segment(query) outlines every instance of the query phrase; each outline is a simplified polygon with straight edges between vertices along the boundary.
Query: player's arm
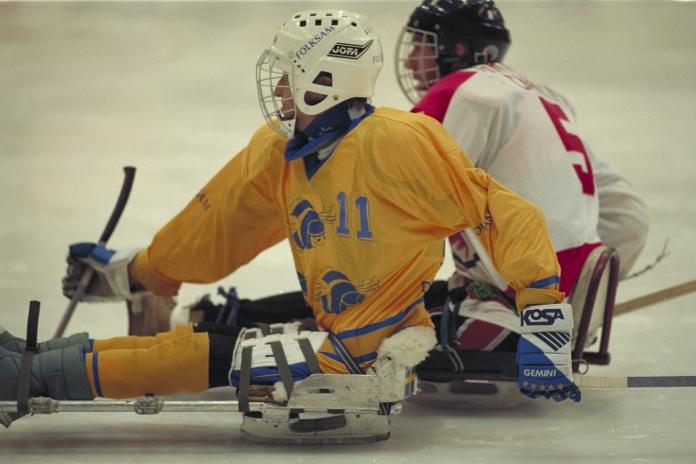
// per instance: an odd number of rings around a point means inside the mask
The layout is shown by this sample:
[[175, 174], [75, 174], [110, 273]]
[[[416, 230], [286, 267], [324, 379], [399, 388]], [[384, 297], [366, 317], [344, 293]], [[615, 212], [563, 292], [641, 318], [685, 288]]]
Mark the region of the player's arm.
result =
[[[468, 170], [465, 177], [459, 178], [464, 192], [468, 193], [469, 199], [462, 202], [461, 206], [466, 212], [466, 228], [473, 228], [474, 233], [492, 260], [492, 264], [516, 291], [516, 303], [519, 310], [531, 304], [554, 303], [561, 301], [564, 295], [557, 290], [560, 277], [560, 269], [554, 249], [549, 237], [543, 213], [537, 206], [516, 194], [480, 170]], [[461, 153], [452, 156], [460, 157]]]
[[599, 218], [598, 233], [603, 243], [616, 249], [619, 255], [621, 264], [620, 269], [621, 277], [625, 277], [630, 271], [644, 247], [647, 238], [649, 223], [646, 205], [630, 183], [611, 169], [608, 164], [591, 154], [593, 158], [593, 171], [599, 202]]
[[[538, 396], [560, 400], [569, 399], [580, 401], [580, 391], [573, 381], [571, 354], [571, 336], [573, 325], [571, 305], [561, 303], [563, 295], [558, 289], [560, 270], [546, 227], [542, 213], [538, 208], [507, 189], [481, 171], [468, 169], [458, 180], [466, 188], [458, 193], [464, 197], [468, 192], [468, 201], [476, 207], [467, 207], [467, 202], [462, 202], [461, 208], [470, 209], [468, 221], [471, 225], [471, 219], [483, 221], [473, 227], [481, 243], [493, 260], [493, 264], [516, 291], [516, 303], [520, 313], [521, 332], [517, 350], [518, 386], [522, 393], [534, 399]], [[477, 215], [479, 211], [484, 211], [483, 218]]]
[[[413, 143], [419, 153], [413, 153], [411, 167], [416, 169], [411, 175], [415, 185], [411, 190], [421, 193], [413, 196], [415, 202], [421, 197], [420, 209], [427, 212], [424, 216], [435, 232], [446, 236], [463, 229], [472, 228], [495, 266], [516, 291], [516, 303], [520, 312], [522, 332], [518, 349], [519, 385], [521, 391], [532, 397], [539, 395], [558, 400], [569, 398], [578, 401], [581, 393], [573, 382], [570, 352], [570, 335], [572, 328], [572, 311], [569, 305], [561, 304], [564, 294], [558, 291], [560, 268], [541, 211], [534, 205], [503, 186], [481, 170], [472, 168], [469, 159], [457, 148], [442, 152], [429, 150], [427, 142], [418, 146]], [[428, 134], [436, 147], [448, 148], [450, 144], [446, 135], [442, 136], [435, 127]], [[420, 172], [421, 182], [416, 181], [416, 172]]]
[[[621, 277], [625, 277], [630, 271], [641, 252], [646, 242], [649, 222], [646, 205], [630, 183], [624, 178], [611, 169], [609, 165], [601, 159], [597, 158], [592, 149], [584, 142], [585, 148], [590, 158], [599, 204], [599, 215], [598, 234], [605, 245], [615, 248], [619, 255], [621, 264], [620, 269]], [[554, 101], [559, 101], [570, 118], [575, 118], [575, 111], [572, 105], [565, 97], [549, 87], [539, 86], [539, 91], [548, 96]]]
[[558, 291], [560, 269], [554, 249], [550, 240], [543, 214], [538, 207], [505, 187], [482, 170], [472, 168], [464, 153], [456, 149], [444, 155], [440, 166], [434, 167], [432, 182], [436, 189], [432, 192], [441, 199], [431, 198], [429, 208], [436, 208], [445, 224], [446, 236], [464, 229], [472, 229], [492, 261], [493, 265], [515, 290], [517, 307], [521, 309], [531, 304], [555, 303], [561, 301], [564, 295]]
[[[393, 124], [388, 128], [400, 142], [397, 155], [375, 157], [374, 183], [383, 189], [377, 195], [388, 193], [401, 198], [400, 204], [409, 217], [418, 217], [421, 224], [417, 232], [431, 238], [444, 238], [468, 228], [473, 230], [500, 273], [517, 292], [517, 304], [520, 309], [530, 304], [554, 303], [562, 300], [563, 294], [558, 291], [559, 265], [547, 231], [543, 215], [537, 207], [505, 187], [482, 170], [473, 168], [472, 163], [440, 124], [428, 117], [417, 115], [405, 125]], [[385, 153], [395, 148], [386, 144], [375, 147], [376, 152]]]
[[[276, 162], [280, 153], [270, 153], [274, 144], [252, 139], [251, 143], [231, 160], [190, 202], [183, 210], [157, 233], [149, 247], [139, 252], [129, 266], [131, 279], [143, 285], [155, 293], [163, 295], [175, 293], [182, 282], [204, 283], [215, 281], [229, 274], [252, 259], [259, 253], [283, 239], [286, 234], [283, 218], [274, 199], [274, 189], [281, 163]], [[262, 128], [253, 138], [270, 137]]]
[[249, 261], [261, 251], [280, 241], [285, 235], [284, 222], [275, 201], [274, 189], [278, 182], [278, 171], [282, 165], [282, 154], [274, 151], [275, 141], [265, 125], [255, 135], [250, 144], [229, 162], [191, 201], [181, 212], [159, 231], [148, 248], [114, 251], [94, 243], [78, 243], [70, 246], [67, 271], [62, 283], [64, 295], [72, 298], [87, 265], [96, 272], [83, 297], [84, 301], [135, 300], [136, 293], [145, 289], [164, 297], [175, 295], [182, 282], [211, 282], [223, 277]]
[[[483, 221], [474, 227], [481, 243], [493, 260], [493, 264], [516, 291], [516, 303], [520, 313], [521, 332], [517, 351], [518, 377], [518, 386], [523, 394], [535, 398], [539, 396], [559, 401], [565, 399], [580, 400], [580, 391], [573, 381], [571, 354], [571, 336], [573, 325], [571, 305], [561, 303], [563, 295], [558, 289], [560, 270], [546, 227], [542, 213], [538, 208], [507, 189], [481, 171], [469, 169], [459, 180], [466, 188], [459, 194], [469, 193], [469, 201], [476, 205], [470, 214], [478, 220], [477, 211], [484, 211]], [[463, 201], [461, 207], [467, 208]]]

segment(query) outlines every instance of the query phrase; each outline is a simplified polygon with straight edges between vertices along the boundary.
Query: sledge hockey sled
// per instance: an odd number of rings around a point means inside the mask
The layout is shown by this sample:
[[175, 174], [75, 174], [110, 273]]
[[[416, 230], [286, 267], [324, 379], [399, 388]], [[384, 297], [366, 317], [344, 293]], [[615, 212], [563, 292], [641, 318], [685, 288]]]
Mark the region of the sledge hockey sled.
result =
[[30, 305], [27, 333], [27, 346], [22, 358], [17, 401], [0, 401], [0, 423], [8, 428], [14, 420], [29, 414], [51, 414], [61, 412], [133, 412], [143, 415], [158, 414], [162, 412], [191, 412], [236, 411], [243, 414], [241, 429], [243, 436], [257, 442], [292, 444], [330, 444], [369, 443], [388, 439], [390, 435], [390, 415], [400, 412], [400, 402], [416, 390], [416, 377], [412, 374], [405, 377], [402, 385], [385, 386], [382, 380], [375, 375], [355, 374], [327, 374], [315, 373], [295, 384], [287, 371], [287, 362], [279, 362], [279, 369], [288, 401], [278, 402], [273, 400], [271, 386], [250, 384], [250, 366], [245, 366], [245, 359], [250, 363], [251, 347], [242, 349], [242, 373], [237, 393], [237, 399], [232, 401], [171, 401], [150, 395], [131, 400], [117, 400], [99, 399], [88, 401], [57, 400], [43, 397], [29, 397], [29, 386], [32, 358], [37, 351], [36, 343], [40, 302], [32, 301]]
[[[429, 358], [417, 368], [419, 392], [410, 401], [431, 405], [443, 404], [449, 406], [455, 405], [466, 408], [507, 408], [524, 406], [532, 400], [519, 393], [516, 383], [517, 377], [516, 353], [461, 351], [447, 345], [440, 345], [430, 353]], [[616, 292], [619, 279], [619, 259], [615, 249], [601, 246], [591, 252], [568, 299], [573, 308], [574, 326], [572, 337], [573, 372], [580, 373], [582, 365], [586, 368], [588, 364], [608, 365], [610, 361], [609, 344]], [[598, 339], [598, 351], [592, 352], [585, 349]], [[601, 336], [597, 336], [601, 327]]]
[[297, 383], [286, 405], [276, 405], [269, 403], [256, 404], [245, 412], [241, 428], [243, 435], [253, 441], [271, 443], [300, 444], [332, 444], [365, 443], [387, 440], [390, 434], [390, 415], [400, 411], [400, 406], [392, 403], [401, 399], [385, 393], [378, 378], [372, 375], [347, 375], [315, 374]]
[[[286, 404], [268, 402], [269, 398], [250, 397], [232, 401], [170, 401], [154, 396], [145, 396], [132, 400], [61, 401], [43, 397], [29, 398], [24, 406], [26, 414], [52, 414], [60, 412], [132, 412], [142, 415], [149, 415], [167, 412], [241, 412], [243, 416], [241, 430], [244, 437], [256, 442], [290, 444], [348, 444], [376, 442], [388, 439], [390, 435], [390, 415], [400, 412], [400, 405], [394, 403], [400, 399], [382, 389], [380, 381], [375, 375], [348, 375], [315, 374], [296, 384]], [[22, 407], [15, 402], [0, 400], [0, 422], [8, 427], [12, 421], [9, 415], [16, 414]]]

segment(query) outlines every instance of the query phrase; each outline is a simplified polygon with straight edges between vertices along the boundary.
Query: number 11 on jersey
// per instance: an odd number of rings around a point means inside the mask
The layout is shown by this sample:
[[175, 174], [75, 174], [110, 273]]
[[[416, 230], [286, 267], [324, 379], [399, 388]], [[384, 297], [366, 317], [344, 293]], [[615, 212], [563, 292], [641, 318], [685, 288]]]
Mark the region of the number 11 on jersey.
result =
[[[360, 227], [357, 233], [358, 239], [365, 240], [373, 240], [373, 234], [370, 226], [369, 213], [369, 202], [367, 198], [362, 195], [355, 200], [355, 205], [359, 213], [359, 219]], [[348, 207], [347, 196], [345, 192], [339, 192], [337, 195], [337, 199], [339, 203], [339, 223], [336, 230], [339, 235], [346, 237], [351, 237], [351, 232], [348, 226]]]

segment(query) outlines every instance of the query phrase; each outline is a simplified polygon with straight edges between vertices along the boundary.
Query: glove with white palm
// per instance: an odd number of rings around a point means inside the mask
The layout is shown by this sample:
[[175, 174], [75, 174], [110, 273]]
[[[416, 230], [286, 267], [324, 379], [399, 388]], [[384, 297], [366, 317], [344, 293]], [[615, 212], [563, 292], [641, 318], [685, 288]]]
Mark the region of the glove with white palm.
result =
[[136, 292], [144, 290], [138, 286], [132, 288], [128, 273], [128, 265], [138, 252], [138, 249], [123, 251], [116, 251], [108, 249], [103, 245], [86, 242], [69, 245], [68, 265], [66, 273], [62, 281], [63, 292], [66, 297], [72, 298], [78, 288], [81, 278], [87, 267], [91, 267], [95, 272], [85, 291], [82, 301], [92, 302], [101, 301], [114, 301], [133, 300]]

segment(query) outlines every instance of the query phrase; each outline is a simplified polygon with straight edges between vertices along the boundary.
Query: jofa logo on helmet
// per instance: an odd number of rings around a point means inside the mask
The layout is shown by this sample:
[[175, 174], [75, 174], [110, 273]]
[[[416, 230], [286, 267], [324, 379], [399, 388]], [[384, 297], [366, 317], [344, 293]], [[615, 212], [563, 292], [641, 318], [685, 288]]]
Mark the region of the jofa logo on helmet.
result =
[[350, 44], [337, 42], [328, 54], [328, 56], [340, 58], [355, 59], [359, 59], [369, 48], [372, 44], [374, 40], [371, 40], [366, 43], [362, 45]]
[[556, 319], [565, 319], [560, 308], [550, 308], [548, 309], [533, 309], [524, 311], [521, 318], [521, 326], [538, 326], [553, 325]]

